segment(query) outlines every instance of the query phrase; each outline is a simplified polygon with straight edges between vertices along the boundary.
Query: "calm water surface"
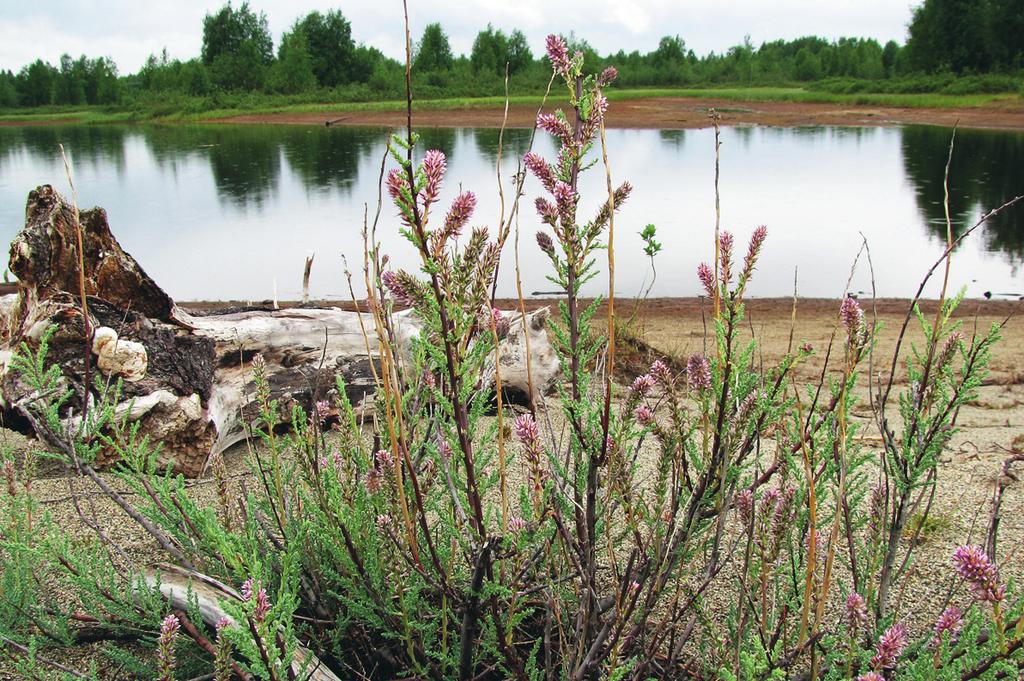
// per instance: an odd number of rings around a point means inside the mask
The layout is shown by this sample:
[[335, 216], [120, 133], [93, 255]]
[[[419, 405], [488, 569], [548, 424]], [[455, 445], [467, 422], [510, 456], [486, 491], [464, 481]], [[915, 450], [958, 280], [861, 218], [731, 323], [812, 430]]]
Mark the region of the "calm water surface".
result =
[[[304, 257], [317, 253], [311, 284], [315, 297], [347, 298], [341, 255], [359, 271], [364, 210], [374, 213], [386, 131], [367, 128], [208, 126], [84, 126], [0, 128], [0, 236], [8, 242], [22, 226], [26, 193], [41, 183], [67, 186], [57, 144], [70, 151], [81, 207], [103, 206], [121, 243], [175, 299], [267, 299], [276, 287], [282, 300], [299, 296]], [[751, 295], [790, 296], [796, 267], [802, 296], [840, 296], [863, 235], [869, 242], [879, 295], [908, 296], [944, 247], [943, 180], [950, 130], [929, 127], [900, 128], [732, 128], [723, 130], [721, 195], [723, 227], [735, 232], [741, 247], [756, 224], [767, 224], [770, 234]], [[665, 250], [656, 258], [657, 275], [652, 296], [690, 296], [700, 291], [694, 268], [711, 253], [714, 216], [712, 131], [608, 130], [608, 141], [615, 181], [630, 180], [636, 189], [616, 221], [617, 293], [634, 296], [651, 273], [637, 234], [646, 223], [655, 223]], [[961, 130], [952, 166], [951, 203], [957, 230], [1024, 189], [1024, 134]], [[1024, 293], [1024, 206], [994, 221], [967, 241], [954, 256], [953, 283], [973, 296]], [[474, 224], [495, 225], [500, 214], [495, 169], [499, 131], [478, 129], [422, 130], [422, 147], [442, 149], [449, 157], [444, 206], [462, 184], [480, 197]], [[540, 226], [531, 206], [542, 187], [530, 178], [520, 220], [524, 291], [548, 291], [547, 265], [532, 236]], [[397, 266], [415, 267], [414, 252], [397, 234], [395, 211], [385, 204], [378, 233]], [[529, 146], [529, 130], [507, 130], [502, 165], [507, 198], [516, 160]], [[602, 200], [605, 178], [599, 166], [585, 175], [580, 215], [589, 215]], [[511, 250], [503, 262], [499, 294], [514, 294]], [[863, 257], [850, 289], [870, 290], [870, 277]], [[555, 150], [551, 140], [539, 135], [535, 148], [550, 158]], [[607, 284], [599, 276], [587, 293], [599, 293]]]

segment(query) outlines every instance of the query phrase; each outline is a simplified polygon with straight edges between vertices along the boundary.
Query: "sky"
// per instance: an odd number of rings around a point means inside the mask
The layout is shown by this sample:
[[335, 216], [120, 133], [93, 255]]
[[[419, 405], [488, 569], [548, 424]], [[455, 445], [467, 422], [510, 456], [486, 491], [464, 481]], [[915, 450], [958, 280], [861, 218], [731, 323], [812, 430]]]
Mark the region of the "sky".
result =
[[[625, 50], [652, 51], [662, 35], [678, 34], [698, 55], [725, 51], [749, 35], [754, 45], [778, 38], [790, 39], [806, 35], [872, 37], [883, 43], [891, 39], [904, 42], [914, 0], [560, 0], [434, 0], [427, 2], [410, 1], [410, 18], [414, 39], [427, 23], [441, 21], [456, 53], [469, 53], [475, 34], [489, 23], [507, 33], [517, 28], [525, 33], [535, 54], [540, 54], [547, 33], [573, 33], [584, 38], [602, 54]], [[148, 56], [166, 48], [170, 57], [185, 60], [200, 54], [203, 17], [223, 6], [221, 0], [46, 0], [31, 2], [0, 0], [0, 69], [16, 70], [38, 58], [57, 64], [61, 54], [112, 57], [122, 74], [136, 72]], [[251, 0], [250, 7], [266, 13], [275, 44], [296, 18], [313, 10], [340, 9], [352, 25], [354, 40], [376, 47], [395, 59], [403, 56], [402, 8], [397, 0], [370, 2], [363, 0]]]

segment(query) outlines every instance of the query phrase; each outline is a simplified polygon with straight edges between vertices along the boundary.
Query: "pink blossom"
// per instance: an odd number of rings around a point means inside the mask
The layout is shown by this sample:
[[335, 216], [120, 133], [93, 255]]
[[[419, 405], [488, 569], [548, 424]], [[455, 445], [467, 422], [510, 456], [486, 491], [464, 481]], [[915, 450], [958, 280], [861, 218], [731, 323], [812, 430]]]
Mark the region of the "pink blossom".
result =
[[612, 83], [617, 78], [618, 74], [617, 69], [613, 66], [607, 66], [598, 77], [597, 84], [599, 87], [603, 87]]
[[971, 585], [972, 593], [977, 600], [993, 603], [998, 603], [1004, 600], [1006, 595], [1005, 587], [999, 583], [997, 569], [982, 548], [977, 546], [960, 546], [954, 553], [952, 560], [959, 575]]
[[444, 153], [438, 150], [428, 150], [425, 154], [422, 162], [422, 166], [425, 178], [425, 183], [421, 193], [421, 199], [425, 207], [437, 200], [443, 178], [446, 171], [446, 159]]
[[395, 204], [400, 210], [400, 217], [406, 226], [411, 226], [412, 222], [410, 216], [413, 208], [408, 197], [409, 188], [407, 175], [404, 170], [397, 168], [392, 168], [386, 177], [385, 184], [389, 195]]
[[859, 593], [853, 592], [848, 596], [845, 607], [847, 624], [850, 630], [862, 629], [866, 626], [868, 619], [868, 614], [865, 600]]
[[539, 429], [535, 420], [531, 414], [527, 413], [519, 416], [513, 421], [513, 431], [518, 439], [523, 443], [529, 445], [536, 443], [539, 438]]
[[395, 200], [404, 202], [403, 193], [408, 190], [407, 176], [403, 170], [399, 168], [393, 168], [388, 172], [385, 182], [388, 193], [391, 198]]
[[159, 672], [161, 681], [171, 681], [173, 677], [173, 671], [175, 666], [174, 651], [176, 639], [180, 628], [179, 619], [173, 614], [168, 614], [162, 622], [157, 643]]
[[950, 641], [954, 641], [962, 628], [963, 622], [963, 613], [957, 606], [950, 606], [945, 609], [936, 622], [934, 626], [934, 636], [930, 644], [932, 648], [937, 648], [941, 645], [943, 634], [948, 633]]
[[567, 45], [561, 37], [555, 34], [547, 35], [545, 43], [547, 55], [551, 62], [554, 71], [564, 76], [569, 75], [570, 64]]
[[671, 373], [669, 368], [664, 361], [659, 359], [653, 362], [648, 372], [658, 380], [665, 382], [671, 381]]
[[859, 303], [851, 296], [847, 296], [841, 305], [840, 312], [840, 317], [847, 331], [848, 337], [852, 340], [858, 338], [863, 322], [863, 311]]
[[705, 263], [699, 263], [697, 272], [698, 277], [701, 282], [708, 297], [714, 297], [716, 288], [714, 274], [710, 266]]
[[265, 620], [270, 608], [269, 599], [266, 590], [262, 587], [255, 593], [255, 603], [253, 611], [253, 617], [256, 621], [261, 623]]
[[562, 221], [563, 226], [572, 224], [574, 220], [577, 195], [570, 185], [561, 181], [556, 181], [553, 193], [554, 198], [555, 198], [559, 216]]
[[269, 599], [265, 589], [256, 581], [250, 576], [243, 584], [241, 588], [242, 601], [254, 603], [253, 612], [253, 619], [257, 622], [261, 623], [265, 620], [270, 608]]
[[765, 225], [760, 225], [754, 231], [750, 240], [747, 253], [745, 257], [743, 274], [744, 278], [748, 278], [752, 272], [756, 261], [761, 249], [767, 235], [767, 229]]
[[552, 238], [546, 232], [538, 231], [536, 234], [536, 240], [538, 245], [544, 253], [550, 256], [554, 256], [554, 244]]
[[240, 590], [240, 593], [243, 601], [248, 601], [252, 599], [253, 595], [253, 591], [254, 581], [252, 577], [248, 577], [243, 583]]
[[[535, 201], [535, 207], [538, 214], [544, 222], [553, 225], [556, 223], [558, 216], [558, 209], [544, 198], [538, 197]], [[538, 236], [538, 242], [540, 242], [540, 238]]]
[[527, 522], [522, 518], [514, 514], [509, 520], [509, 529], [516, 534], [524, 532], [528, 526]]
[[396, 301], [404, 305], [413, 306], [415, 302], [413, 297], [401, 279], [394, 271], [389, 270], [382, 273], [381, 278], [382, 283]]
[[719, 240], [720, 272], [720, 277], [723, 282], [729, 282], [731, 278], [732, 252], [733, 248], [733, 237], [731, 233], [727, 231], [723, 231], [720, 235]]
[[752, 517], [754, 502], [754, 495], [752, 490], [748, 489], [743, 489], [736, 497], [735, 506], [744, 527], [749, 527]]
[[645, 374], [635, 378], [632, 384], [631, 389], [635, 395], [640, 396], [646, 395], [656, 384], [654, 377], [650, 374]]
[[573, 131], [565, 119], [555, 114], [543, 113], [537, 116], [537, 127], [546, 132], [559, 139], [562, 144], [566, 146], [571, 146], [573, 141]]
[[370, 468], [366, 474], [364, 481], [364, 485], [368, 493], [372, 495], [375, 494], [381, 490], [383, 486], [383, 476], [379, 470], [375, 468]]
[[871, 659], [870, 664], [875, 671], [894, 668], [898, 659], [908, 644], [908, 634], [906, 626], [902, 623], [895, 623], [884, 632], [879, 639], [875, 654]]
[[639, 405], [634, 411], [634, 417], [641, 426], [650, 426], [654, 421], [654, 414], [648, 406], [644, 405]]
[[710, 388], [712, 380], [710, 362], [701, 354], [695, 354], [690, 356], [687, 363], [687, 380], [689, 388], [696, 391], [702, 391]]
[[857, 681], [885, 681], [884, 677], [873, 671], [871, 671], [857, 677]]
[[394, 457], [387, 449], [377, 450], [375, 454], [375, 459], [379, 467], [386, 470], [392, 467], [394, 463]]
[[551, 192], [554, 188], [555, 177], [551, 167], [540, 155], [534, 152], [529, 152], [524, 156], [523, 160], [526, 167], [542, 184], [547, 191]]
[[469, 191], [465, 191], [460, 193], [453, 202], [446, 218], [444, 231], [447, 236], [458, 236], [465, 225], [470, 219], [475, 209], [477, 201], [475, 194]]

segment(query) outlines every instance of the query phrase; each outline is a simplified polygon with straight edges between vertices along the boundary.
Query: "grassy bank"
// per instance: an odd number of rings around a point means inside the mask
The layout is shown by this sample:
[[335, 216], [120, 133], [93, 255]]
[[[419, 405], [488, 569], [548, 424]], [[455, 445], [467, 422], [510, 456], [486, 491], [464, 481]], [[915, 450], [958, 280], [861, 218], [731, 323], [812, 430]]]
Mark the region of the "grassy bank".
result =
[[[324, 112], [397, 111], [405, 108], [404, 100], [360, 102], [327, 102], [311, 100], [309, 96], [247, 95], [212, 98], [184, 98], [158, 104], [110, 107], [46, 107], [29, 110], [0, 110], [0, 122], [32, 124], [51, 122], [103, 123], [142, 122], [191, 122], [217, 119], [243, 114], [308, 113]], [[668, 88], [611, 90], [608, 97], [615, 102], [643, 98], [710, 98], [741, 102], [787, 102], [911, 108], [953, 109], [1021, 104], [1021, 95], [1007, 93], [989, 94], [958, 94], [838, 93], [795, 87], [731, 87], [727, 88]], [[504, 96], [458, 97], [417, 101], [416, 108], [420, 110], [450, 110], [499, 107], [505, 103]], [[541, 96], [511, 96], [511, 104], [540, 105]]]

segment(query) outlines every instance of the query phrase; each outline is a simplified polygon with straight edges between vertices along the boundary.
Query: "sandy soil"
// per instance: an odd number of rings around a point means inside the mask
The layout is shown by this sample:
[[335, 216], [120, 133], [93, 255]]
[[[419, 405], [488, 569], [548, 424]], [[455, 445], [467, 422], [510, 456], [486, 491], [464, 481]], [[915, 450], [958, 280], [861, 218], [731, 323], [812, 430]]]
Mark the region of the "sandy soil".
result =
[[[714, 107], [721, 115], [723, 125], [803, 126], [808, 125], [853, 126], [880, 126], [909, 124], [954, 125], [958, 120], [961, 127], [1024, 130], [1024, 103], [1018, 100], [960, 109], [883, 107], [840, 104], [789, 102], [747, 102], [709, 98], [658, 97], [616, 101], [609, 111], [606, 125], [613, 128], [683, 129], [710, 127], [708, 110]], [[392, 127], [405, 126], [405, 113], [400, 111], [358, 111], [338, 112], [323, 111], [312, 113], [283, 113], [240, 115], [217, 120], [224, 123], [335, 124]], [[415, 124], [422, 127], [501, 127], [504, 107], [466, 107], [446, 110], [421, 109], [415, 112]], [[508, 127], [533, 127], [537, 112], [537, 106], [515, 105], [509, 108]]]
[[[978, 399], [960, 412], [960, 431], [941, 460], [938, 492], [932, 514], [932, 528], [924, 538], [900, 601], [899, 615], [920, 632], [931, 626], [953, 585], [950, 557], [956, 546], [969, 540], [982, 542], [992, 488], [1010, 448], [1024, 444], [1024, 353], [1020, 344], [1024, 336], [1024, 318], [1012, 317], [1003, 328], [1003, 340], [993, 352], [990, 377], [980, 389]], [[838, 300], [801, 300], [792, 324], [792, 301], [781, 299], [755, 299], [748, 302], [745, 335], [756, 334], [762, 343], [758, 359], [770, 364], [786, 352], [792, 330], [793, 343], [811, 342], [817, 354], [796, 373], [798, 382], [811, 385], [817, 381], [831, 334], [837, 323]], [[703, 349], [705, 307], [697, 299], [655, 299], [642, 309], [637, 328], [655, 350], [681, 358]], [[1002, 577], [1020, 580], [1024, 575], [1024, 480], [1012, 481], [1005, 494], [1000, 549]], [[143, 563], [153, 560], [159, 555], [152, 541], [111, 503], [99, 495], [89, 495], [100, 517], [109, 519], [109, 533]], [[47, 510], [65, 526], [70, 536], [85, 536], [90, 532], [80, 524], [69, 497], [68, 480], [56, 476], [37, 480], [34, 485]], [[881, 299], [874, 308], [882, 325], [874, 365], [876, 375], [888, 368], [896, 336], [907, 309], [907, 301]], [[1020, 311], [1020, 304], [1003, 301], [967, 301], [960, 307], [964, 333], [970, 337], [976, 327], [980, 332]], [[862, 405], [852, 414], [862, 425], [861, 442], [871, 450], [880, 444], [867, 402], [867, 390], [861, 389]], [[61, 662], [80, 669], [102, 657], [96, 644], [69, 651], [51, 651]], [[247, 477], [244, 444], [225, 454], [229, 473], [237, 478]], [[190, 494], [202, 503], [215, 504], [215, 490], [209, 479], [190, 483]], [[0, 430], [0, 444], [22, 448], [32, 445], [18, 434]], [[922, 338], [912, 319], [910, 341]], [[962, 606], [969, 602], [962, 592], [954, 598]], [[107, 667], [106, 678], [120, 678], [115, 670]], [[934, 313], [934, 303], [923, 304], [925, 314]], [[630, 301], [620, 301], [620, 313], [630, 309]], [[536, 307], [552, 301], [529, 301], [529, 307]], [[906, 384], [900, 370], [897, 389]], [[6, 679], [4, 665], [0, 662], [0, 679]], [[501, 301], [499, 307], [511, 307], [510, 301]]]

